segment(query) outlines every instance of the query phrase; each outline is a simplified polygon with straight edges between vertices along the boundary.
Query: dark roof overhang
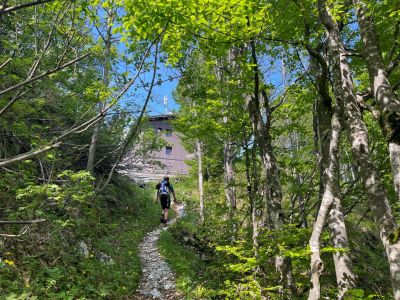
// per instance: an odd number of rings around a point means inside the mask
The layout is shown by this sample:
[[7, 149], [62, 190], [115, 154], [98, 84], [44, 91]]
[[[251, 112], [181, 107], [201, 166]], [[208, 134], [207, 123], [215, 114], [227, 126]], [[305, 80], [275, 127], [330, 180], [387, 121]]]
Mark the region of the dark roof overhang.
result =
[[161, 115], [151, 116], [149, 118], [149, 121], [154, 121], [167, 120], [171, 120], [176, 118], [176, 116], [172, 114], [165, 114]]

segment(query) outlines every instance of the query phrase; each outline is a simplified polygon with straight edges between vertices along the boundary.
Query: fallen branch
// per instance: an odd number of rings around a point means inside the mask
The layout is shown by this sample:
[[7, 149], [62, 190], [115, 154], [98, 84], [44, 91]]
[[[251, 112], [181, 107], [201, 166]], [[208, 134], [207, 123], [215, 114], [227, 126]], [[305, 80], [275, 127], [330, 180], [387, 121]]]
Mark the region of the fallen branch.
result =
[[20, 230], [19, 234], [15, 235], [16, 234], [0, 234], [0, 237], [6, 237], [11, 238], [20, 237], [22, 236], [28, 231], [29, 227], [30, 226], [26, 225]]
[[13, 238], [17, 237], [21, 237], [23, 235], [28, 231], [29, 227], [28, 225], [31, 224], [41, 223], [46, 221], [46, 219], [36, 219], [38, 220], [34, 220], [16, 221], [0, 221], [0, 225], [17, 224], [22, 224], [26, 225], [22, 228], [18, 234], [0, 234], [0, 237]]
[[16, 237], [20, 237], [24, 235], [27, 231], [26, 229], [25, 231], [21, 232], [21, 233], [16, 235], [12, 234], [0, 234], [0, 237], [6, 237], [11, 238], [11, 237], [15, 238]]
[[0, 225], [9, 224], [32, 224], [44, 222], [47, 220], [45, 219], [38, 219], [36, 220], [30, 220], [14, 221], [8, 221], [0, 220]]

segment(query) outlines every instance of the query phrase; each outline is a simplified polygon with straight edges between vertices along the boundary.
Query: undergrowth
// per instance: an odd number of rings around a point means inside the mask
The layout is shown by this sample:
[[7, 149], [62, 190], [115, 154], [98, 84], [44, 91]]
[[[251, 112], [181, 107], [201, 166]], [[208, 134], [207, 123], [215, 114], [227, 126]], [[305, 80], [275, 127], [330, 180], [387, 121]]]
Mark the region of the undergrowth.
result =
[[[40, 203], [26, 215], [44, 218], [46, 222], [30, 226], [28, 233], [18, 238], [3, 240], [0, 245], [1, 256], [0, 269], [0, 299], [122, 299], [132, 296], [137, 289], [141, 272], [138, 254], [138, 245], [145, 233], [158, 225], [159, 209], [154, 200], [153, 190], [142, 189], [132, 184], [126, 178], [119, 178], [102, 196], [95, 199], [82, 197], [81, 199], [68, 198], [70, 202], [66, 203], [65, 193], [67, 188], [60, 187], [63, 194], [62, 205], [56, 205], [57, 200], [51, 199], [42, 184], [38, 189], [44, 189], [35, 193], [20, 190], [20, 198], [26, 201], [30, 196], [32, 203]], [[78, 178], [76, 182], [70, 186], [82, 191], [82, 184], [89, 190], [92, 185], [90, 178], [85, 182]], [[43, 205], [43, 199], [47, 199], [49, 205]], [[72, 196], [78, 194], [71, 189]], [[15, 220], [19, 217], [16, 213]]]
[[[207, 261], [202, 260], [201, 254], [192, 249], [182, 244], [177, 235], [182, 228], [182, 225], [188, 217], [184, 217], [178, 224], [171, 226], [169, 230], [162, 232], [158, 243], [160, 253], [175, 272], [176, 276], [176, 289], [185, 296], [185, 299], [207, 299], [211, 294], [208, 284], [210, 281], [210, 276], [215, 275], [211, 267]], [[185, 223], [190, 225], [190, 222]]]
[[[294, 224], [288, 224], [279, 230], [262, 230], [258, 239], [259, 247], [256, 256], [252, 240], [251, 223], [245, 219], [246, 210], [239, 207], [235, 212], [234, 218], [230, 218], [228, 211], [224, 206], [224, 199], [209, 182], [207, 187], [213, 192], [206, 194], [206, 222], [202, 225], [199, 221], [197, 198], [193, 191], [193, 185], [190, 179], [180, 183], [181, 199], [186, 205], [186, 214], [165, 232], [161, 234], [159, 245], [160, 251], [177, 275], [177, 289], [188, 299], [269, 299], [284, 300], [307, 299], [311, 283], [309, 275], [310, 255], [308, 244], [311, 233], [311, 228], [300, 228]], [[350, 251], [357, 282], [356, 288], [348, 291], [345, 298], [350, 300], [373, 299], [393, 299], [390, 295], [390, 282], [386, 271], [388, 267], [377, 237], [373, 232], [371, 222], [367, 221], [356, 231], [353, 222], [349, 222], [349, 234], [353, 238], [349, 248], [341, 251]], [[328, 231], [321, 236], [321, 256], [326, 266], [321, 278], [323, 285], [322, 294], [325, 299], [336, 299], [337, 292], [332, 254], [338, 249], [332, 247]], [[278, 255], [290, 259], [296, 285], [294, 292], [282, 286], [275, 268], [275, 259]]]

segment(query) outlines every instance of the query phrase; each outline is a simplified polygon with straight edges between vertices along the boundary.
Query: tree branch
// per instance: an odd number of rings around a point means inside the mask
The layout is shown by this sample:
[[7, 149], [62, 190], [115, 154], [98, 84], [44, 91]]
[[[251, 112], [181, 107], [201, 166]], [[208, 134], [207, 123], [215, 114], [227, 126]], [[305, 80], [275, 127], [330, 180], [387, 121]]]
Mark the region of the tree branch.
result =
[[3, 167], [11, 164], [17, 162], [30, 159], [44, 153], [49, 151], [60, 146], [62, 144], [59, 142], [52, 145], [44, 147], [44, 148], [38, 150], [25, 153], [21, 154], [9, 159], [1, 159], [0, 162], [0, 167]]
[[295, 79], [293, 83], [286, 87], [286, 88], [278, 103], [272, 107], [270, 108], [271, 112], [275, 111], [277, 109], [285, 102], [286, 98], [287, 95], [291, 87], [295, 85], [297, 82], [301, 80], [306, 73], [304, 73], [299, 76], [299, 77]]
[[[0, 91], [0, 96], [8, 92], [12, 91], [29, 83], [36, 81], [54, 73], [55, 73], [73, 64], [86, 57], [90, 55], [90, 53], [87, 53], [69, 62], [55, 68], [51, 70], [49, 70], [37, 76], [27, 79], [24, 81], [20, 83], [6, 89], [2, 91]], [[9, 101], [7, 105], [0, 110], [0, 116], [12, 105], [13, 105], [18, 98], [14, 98], [10, 101]]]
[[103, 110], [103, 111], [91, 119], [83, 123], [76, 127], [74, 127], [69, 130], [53, 140], [51, 145], [43, 147], [44, 148], [19, 155], [13, 158], [0, 160], [0, 167], [4, 167], [16, 162], [32, 158], [49, 151], [60, 146], [61, 144], [61, 140], [76, 132], [82, 131], [87, 129], [101, 118], [103, 118], [108, 110], [118, 102], [121, 98], [129, 89], [134, 83], [140, 74], [141, 72], [147, 57], [151, 49], [154, 44], [160, 37], [165, 30], [159, 34], [156, 39], [152, 42], [143, 55], [142, 59], [139, 65], [137, 72], [133, 78], [127, 83], [123, 89]]
[[0, 9], [0, 15], [6, 14], [20, 9], [25, 8], [32, 6], [35, 6], [41, 4], [54, 1], [55, 0], [39, 0], [31, 2], [16, 5], [8, 7], [6, 6], [1, 6]]
[[387, 75], [390, 76], [390, 75], [397, 66], [399, 65], [400, 61], [400, 53], [397, 57], [390, 61], [390, 62], [387, 68], [386, 69]]
[[150, 87], [147, 94], [141, 113], [135, 125], [129, 133], [124, 143], [116, 161], [115, 162], [110, 172], [106, 182], [103, 187], [100, 191], [101, 191], [108, 185], [111, 180], [116, 168], [119, 164], [125, 154], [127, 148], [129, 144], [137, 134], [138, 131], [144, 114], [147, 108], [147, 105], [151, 97], [152, 90], [154, 86], [155, 79], [157, 71], [158, 53], [158, 45], [156, 45], [155, 55], [154, 62], [153, 71], [153, 75], [151, 81]]
[[50, 75], [67, 67], [90, 55], [90, 53], [85, 53], [87, 54], [82, 55], [71, 61], [55, 68], [47, 71], [37, 76], [33, 77], [13, 86], [6, 89], [2, 91], [0, 91], [0, 96], [6, 93], [14, 90], [29, 83], [40, 79], [46, 76]]
[[0, 65], [0, 70], [8, 64], [12, 59], [13, 58], [8, 58], [4, 63]]

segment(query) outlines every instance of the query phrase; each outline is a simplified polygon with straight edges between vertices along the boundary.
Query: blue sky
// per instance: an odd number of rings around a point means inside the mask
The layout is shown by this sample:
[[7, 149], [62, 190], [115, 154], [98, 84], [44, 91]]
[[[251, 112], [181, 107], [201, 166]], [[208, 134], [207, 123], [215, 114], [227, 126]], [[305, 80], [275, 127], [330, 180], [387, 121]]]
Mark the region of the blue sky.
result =
[[[153, 87], [152, 96], [147, 108], [147, 114], [152, 115], [165, 114], [165, 109], [163, 101], [165, 95], [168, 99], [168, 111], [175, 111], [179, 109], [179, 105], [175, 102], [172, 94], [178, 83], [178, 79], [176, 78], [179, 74], [174, 68], [165, 66], [166, 65], [158, 61], [158, 69], [157, 73], [161, 75], [160, 77], [156, 77], [156, 81], [161, 78], [162, 83]], [[140, 81], [139, 78], [136, 82], [120, 100], [118, 104], [131, 111], [132, 115], [137, 114], [142, 108], [142, 106], [147, 95], [147, 90], [141, 86], [144, 83], [150, 83], [152, 76], [152, 71], [140, 75]], [[121, 60], [117, 59], [116, 63], [112, 67], [114, 72], [119, 75], [125, 72], [129, 73], [127, 79], [132, 78], [137, 71], [135, 66], [127, 64]], [[124, 54], [128, 53], [126, 43], [121, 41], [122, 36], [118, 33], [113, 35], [114, 43], [120, 57]], [[104, 36], [106, 15], [104, 9], [99, 8], [97, 12], [101, 20], [100, 23], [99, 29]], [[99, 33], [93, 26], [92, 32], [95, 41], [100, 39]], [[153, 62], [153, 55], [148, 60], [149, 64]], [[120, 24], [114, 24], [114, 26], [120, 26]]]
[[[168, 99], [168, 112], [179, 110], [179, 106], [174, 100], [173, 93], [178, 83], [178, 78], [179, 72], [173, 68], [165, 66], [165, 65], [159, 62], [158, 64], [159, 68], [158, 72], [161, 76], [160, 78], [162, 82], [160, 86], [156, 85], [153, 89], [152, 98], [148, 106], [147, 111], [149, 115], [165, 114], [165, 109], [163, 101], [165, 95]], [[284, 90], [284, 85], [282, 69], [282, 60], [278, 58], [273, 60], [271, 58], [261, 56], [260, 61], [261, 71], [266, 74], [264, 78], [267, 83], [272, 83], [275, 87], [275, 91], [271, 98], [273, 99]], [[149, 83], [151, 80], [152, 72], [147, 72], [141, 75], [141, 82], [137, 82], [136, 87], [131, 87], [127, 94], [121, 99], [120, 104], [125, 107], [131, 110], [133, 115], [140, 110], [148, 92], [141, 85], [145, 82]], [[131, 65], [118, 64], [113, 67], [117, 69], [117, 73], [127, 71], [132, 75], [137, 70]], [[119, 41], [120, 37], [118, 33], [114, 38], [116, 38], [116, 46], [120, 54], [124, 53], [127, 49], [125, 43]], [[98, 12], [104, 24], [105, 20], [104, 10], [100, 8]], [[97, 31], [93, 29], [93, 34], [95, 38], [99, 38]], [[149, 62], [153, 59], [149, 58]], [[172, 80], [168, 80], [168, 78], [172, 78]]]
[[[163, 101], [165, 95], [168, 99], [168, 111], [175, 111], [179, 109], [179, 105], [174, 101], [173, 92], [176, 88], [179, 81], [178, 77], [180, 73], [175, 69], [167, 66], [160, 61], [156, 64], [158, 68], [155, 82], [160, 81], [160, 84], [157, 84], [153, 87], [151, 99], [147, 107], [147, 113], [150, 115], [157, 115], [165, 113], [165, 107]], [[154, 62], [154, 56], [152, 55], [146, 60], [150, 65], [150, 70], [141, 74], [134, 84], [122, 98], [120, 102], [121, 105], [127, 108], [134, 106], [141, 110], [144, 102], [147, 96], [147, 88], [143, 88], [143, 84], [150, 84], [153, 74], [152, 65]], [[134, 66], [121, 61], [112, 67], [118, 74], [128, 71], [130, 75], [128, 78], [132, 78], [138, 70]], [[121, 56], [126, 51], [126, 47], [122, 42], [116, 45]]]
[[[160, 86], [156, 85], [153, 89], [153, 99], [149, 104], [148, 111], [149, 115], [156, 115], [165, 113], [165, 109], [163, 101], [165, 95], [168, 99], [168, 111], [178, 110], [179, 106], [175, 101], [172, 94], [178, 83], [178, 79], [174, 77], [176, 77], [179, 73], [174, 69], [161, 64], [159, 72], [163, 81]], [[170, 76], [173, 80], [167, 80]]]

